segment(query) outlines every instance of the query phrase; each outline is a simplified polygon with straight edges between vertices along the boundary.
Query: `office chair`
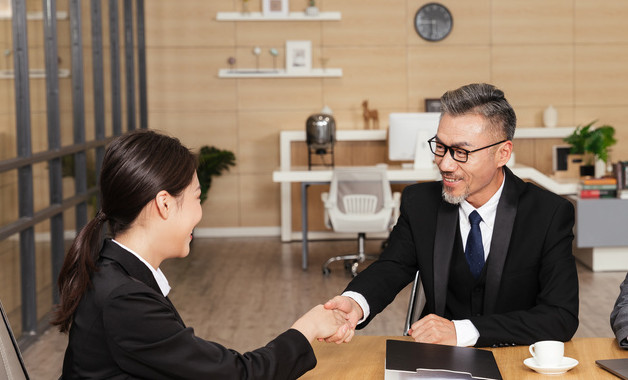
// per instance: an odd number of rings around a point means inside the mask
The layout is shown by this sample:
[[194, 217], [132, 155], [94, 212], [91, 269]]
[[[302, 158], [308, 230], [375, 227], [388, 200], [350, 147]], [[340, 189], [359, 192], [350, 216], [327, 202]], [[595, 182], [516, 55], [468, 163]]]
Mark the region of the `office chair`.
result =
[[354, 278], [357, 274], [358, 264], [363, 262], [367, 259], [376, 259], [377, 255], [366, 255], [364, 246], [367, 232], [388, 232], [397, 219], [400, 199], [400, 193], [392, 194], [385, 167], [352, 167], [350, 168], [336, 168], [333, 173], [329, 192], [321, 194], [325, 209], [325, 225], [337, 232], [350, 232], [358, 234], [358, 249], [357, 253], [332, 257], [327, 260], [322, 267], [323, 274], [327, 276], [330, 272], [329, 265], [335, 261], [344, 261], [346, 270], [350, 271]]
[[3, 319], [3, 323], [0, 327], [0, 355], [2, 359], [2, 367], [0, 367], [0, 379], [18, 380], [29, 379], [23, 359], [9, 323], [7, 316], [0, 301], [0, 310]]
[[409, 301], [407, 314], [403, 334], [405, 336], [409, 336], [408, 331], [413, 323], [420, 318], [421, 314], [426, 303], [426, 299], [423, 286], [420, 280], [420, 274], [417, 270], [415, 277], [412, 287], [411, 293]]

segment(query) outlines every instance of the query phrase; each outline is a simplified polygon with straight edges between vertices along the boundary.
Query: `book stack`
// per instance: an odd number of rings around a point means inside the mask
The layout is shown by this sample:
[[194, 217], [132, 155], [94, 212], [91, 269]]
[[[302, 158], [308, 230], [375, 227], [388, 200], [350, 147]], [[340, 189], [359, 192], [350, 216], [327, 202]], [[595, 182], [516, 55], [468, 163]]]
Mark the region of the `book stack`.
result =
[[617, 180], [617, 197], [623, 199], [628, 199], [628, 161], [621, 161], [613, 164], [614, 172], [615, 176]]
[[617, 198], [618, 193], [618, 183], [616, 178], [593, 178], [589, 179], [584, 179], [580, 181], [579, 188], [579, 195], [581, 199]]

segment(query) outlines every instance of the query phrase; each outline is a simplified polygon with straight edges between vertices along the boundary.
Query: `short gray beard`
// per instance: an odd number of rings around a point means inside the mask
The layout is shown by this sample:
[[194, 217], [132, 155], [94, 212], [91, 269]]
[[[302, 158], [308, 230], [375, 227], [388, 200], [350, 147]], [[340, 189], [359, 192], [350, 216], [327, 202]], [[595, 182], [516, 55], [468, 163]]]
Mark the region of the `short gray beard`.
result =
[[447, 202], [454, 205], [458, 205], [459, 204], [467, 198], [469, 194], [467, 190], [465, 193], [461, 195], [457, 196], [452, 195], [443, 188], [442, 193], [443, 199]]

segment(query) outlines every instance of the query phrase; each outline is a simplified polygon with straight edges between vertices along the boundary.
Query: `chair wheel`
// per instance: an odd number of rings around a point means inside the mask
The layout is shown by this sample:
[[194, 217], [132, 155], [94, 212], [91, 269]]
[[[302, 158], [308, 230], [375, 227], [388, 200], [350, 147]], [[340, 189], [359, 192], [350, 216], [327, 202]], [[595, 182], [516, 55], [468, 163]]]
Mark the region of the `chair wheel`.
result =
[[322, 269], [323, 276], [324, 275], [326, 276], [329, 275], [331, 271], [330, 269], [325, 267], [325, 268]]

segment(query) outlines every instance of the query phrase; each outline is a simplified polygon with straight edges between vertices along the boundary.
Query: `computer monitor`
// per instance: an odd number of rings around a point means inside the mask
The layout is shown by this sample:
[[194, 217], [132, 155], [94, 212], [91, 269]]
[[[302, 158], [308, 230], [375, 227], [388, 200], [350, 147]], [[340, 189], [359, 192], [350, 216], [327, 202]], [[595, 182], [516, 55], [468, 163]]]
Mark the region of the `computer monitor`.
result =
[[394, 161], [414, 161], [414, 169], [426, 169], [433, 168], [433, 155], [426, 140], [428, 140], [436, 135], [441, 113], [435, 112], [425, 112], [423, 113], [390, 113], [389, 118], [388, 147], [389, 151], [389, 160]]

